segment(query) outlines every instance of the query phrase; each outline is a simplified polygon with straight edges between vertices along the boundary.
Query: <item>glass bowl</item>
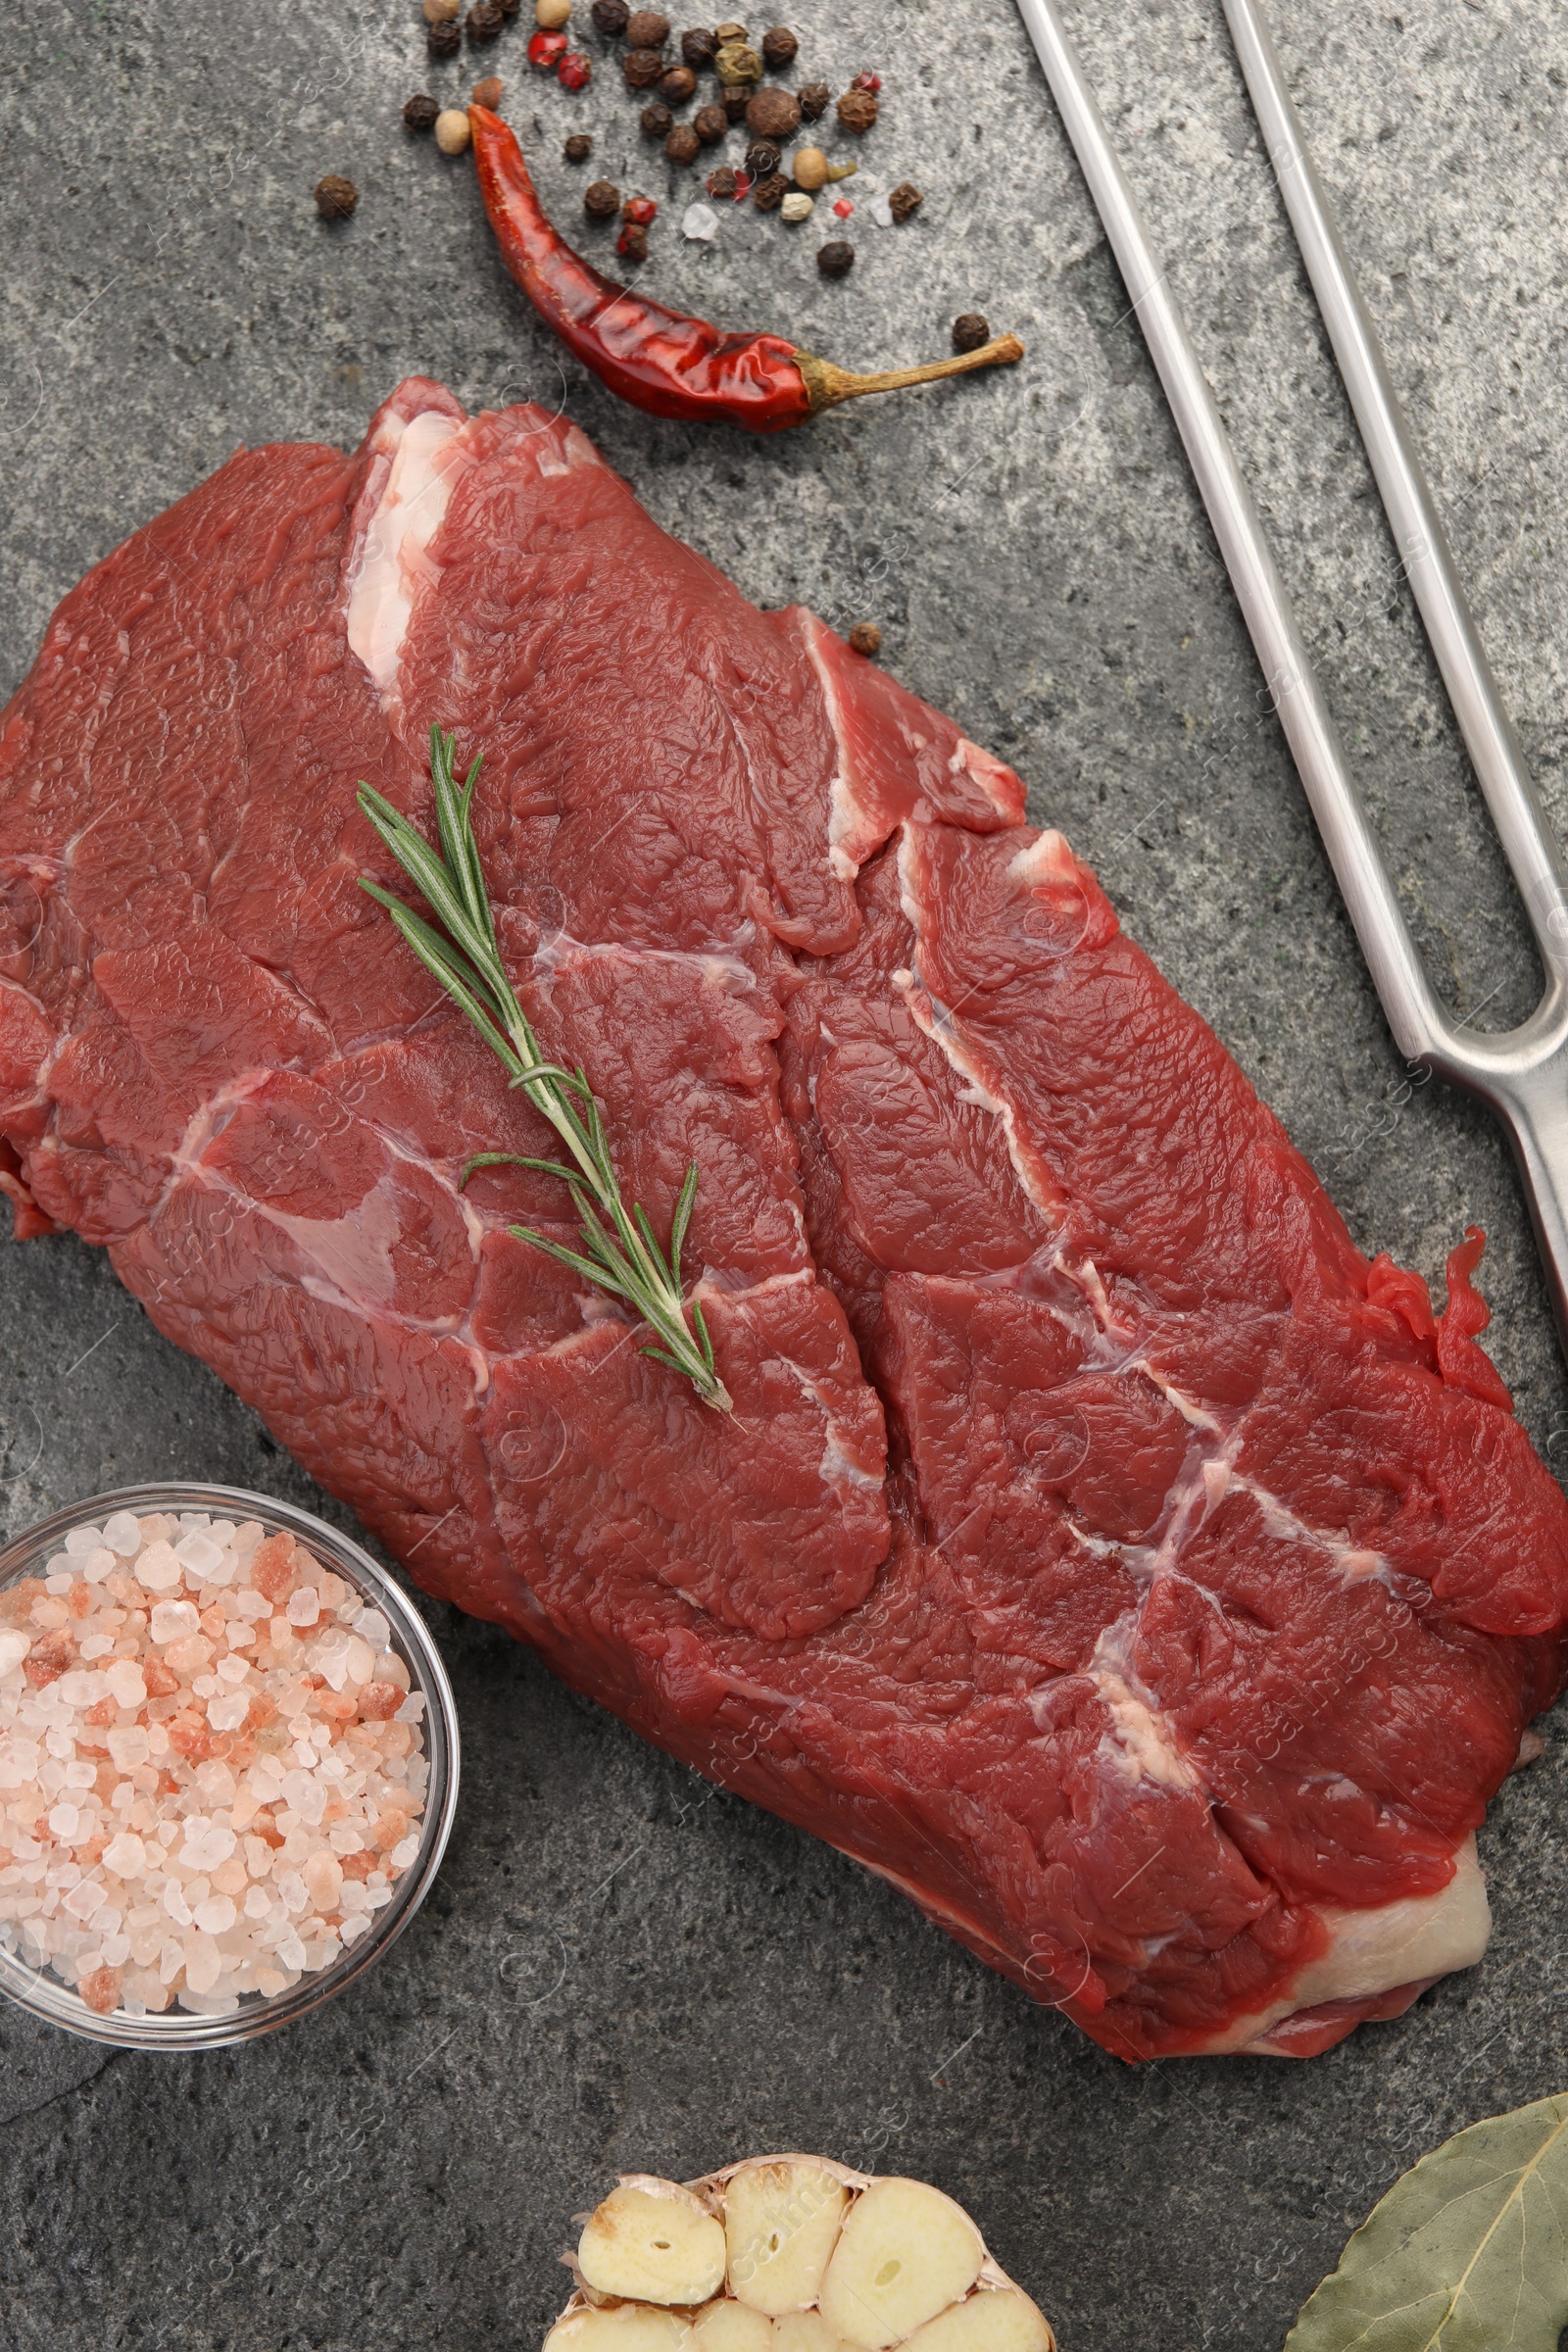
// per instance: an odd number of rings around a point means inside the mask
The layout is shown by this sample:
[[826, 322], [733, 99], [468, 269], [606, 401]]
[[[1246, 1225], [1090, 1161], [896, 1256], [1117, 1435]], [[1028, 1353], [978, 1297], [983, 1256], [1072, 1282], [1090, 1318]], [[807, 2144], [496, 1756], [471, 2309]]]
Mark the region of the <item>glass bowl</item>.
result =
[[411, 1679], [411, 1690], [424, 1697], [421, 1727], [428, 1779], [417, 1854], [392, 1886], [390, 1898], [339, 1958], [275, 1994], [242, 1993], [236, 2011], [209, 2016], [176, 2008], [137, 2016], [119, 2009], [104, 2016], [88, 2008], [78, 1991], [44, 1968], [35, 1968], [17, 1951], [0, 1946], [0, 1991], [33, 2015], [89, 2039], [136, 2049], [179, 2051], [229, 2046], [268, 2033], [318, 2008], [373, 1964], [408, 1924], [430, 1887], [445, 1849], [455, 1809], [460, 1768], [459, 1733], [451, 1686], [430, 1633], [400, 1590], [364, 1549], [314, 1515], [261, 1494], [217, 1486], [177, 1483], [129, 1488], [86, 1498], [37, 1523], [0, 1549], [0, 1590], [42, 1569], [47, 1558], [64, 1547], [72, 1529], [103, 1525], [113, 1513], [207, 1513], [212, 1520], [260, 1521], [268, 1537], [285, 1531], [383, 1615]]

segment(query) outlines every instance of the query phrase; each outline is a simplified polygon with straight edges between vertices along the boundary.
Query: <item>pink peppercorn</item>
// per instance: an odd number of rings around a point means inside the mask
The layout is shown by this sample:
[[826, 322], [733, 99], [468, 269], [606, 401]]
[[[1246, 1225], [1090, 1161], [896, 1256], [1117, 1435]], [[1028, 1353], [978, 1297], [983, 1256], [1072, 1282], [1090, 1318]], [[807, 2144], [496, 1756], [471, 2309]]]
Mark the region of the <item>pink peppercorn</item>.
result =
[[586, 86], [593, 76], [590, 59], [582, 52], [569, 52], [563, 57], [557, 70], [560, 83], [569, 91], [577, 91]]
[[557, 67], [567, 50], [567, 35], [560, 30], [541, 29], [534, 32], [527, 45], [527, 55], [530, 65], [542, 71], [548, 71]]
[[878, 75], [868, 71], [862, 71], [854, 77], [850, 85], [852, 89], [860, 90], [872, 95], [878, 94], [882, 85]]
[[645, 227], [651, 223], [656, 217], [658, 206], [656, 201], [642, 196], [634, 196], [626, 201], [621, 208], [623, 220], [632, 224]]
[[845, 198], [840, 198], [833, 204], [832, 209], [835, 216], [840, 219], [848, 219], [856, 209], [853, 202]]

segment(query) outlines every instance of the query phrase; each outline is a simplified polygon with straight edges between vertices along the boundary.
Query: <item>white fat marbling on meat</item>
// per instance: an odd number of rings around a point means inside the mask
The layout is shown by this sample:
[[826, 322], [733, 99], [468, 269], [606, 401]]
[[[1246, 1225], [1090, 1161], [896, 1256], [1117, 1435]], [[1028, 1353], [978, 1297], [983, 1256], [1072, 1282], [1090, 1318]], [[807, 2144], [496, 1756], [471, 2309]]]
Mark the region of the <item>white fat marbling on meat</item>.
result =
[[1000, 816], [1008, 823], [1016, 822], [1017, 812], [1016, 781], [1007, 767], [988, 752], [968, 739], [960, 737], [948, 764], [950, 773], [966, 775], [984, 794]]
[[[782, 1363], [823, 1418], [824, 1442], [817, 1472], [825, 1487], [845, 1500], [848, 1489], [881, 1490], [885, 1483], [885, 1471], [880, 1462], [870, 1467], [845, 1446], [843, 1425], [836, 1420], [816, 1382], [793, 1359], [782, 1355], [775, 1359]], [[797, 1280], [804, 1277], [792, 1275], [782, 1279]]]
[[1349, 1587], [1376, 1580], [1399, 1597], [1395, 1573], [1385, 1555], [1376, 1550], [1349, 1544], [1343, 1536], [1314, 1527], [1303, 1521], [1278, 1497], [1251, 1479], [1236, 1477], [1237, 1491], [1246, 1493], [1255, 1503], [1270, 1535], [1283, 1540], [1308, 1543], [1328, 1555], [1343, 1586]]
[[347, 612], [347, 642], [372, 678], [384, 704], [394, 702], [400, 658], [417, 587], [435, 573], [425, 553], [446, 513], [454, 468], [452, 444], [468, 429], [443, 412], [431, 410], [396, 426], [388, 472], [376, 505], [368, 517], [353, 570]]
[[1367, 1997], [1475, 1965], [1484, 1954], [1491, 1933], [1491, 1913], [1473, 1834], [1454, 1853], [1455, 1875], [1446, 1887], [1430, 1896], [1401, 1898], [1380, 1906], [1354, 1909], [1326, 1904], [1315, 1907], [1333, 1939], [1329, 1950], [1302, 1970], [1286, 1996], [1263, 2010], [1238, 2020], [1208, 2045], [1203, 2055], [1240, 2051], [1270, 2056], [1290, 2054], [1268, 2039], [1271, 2031], [1298, 2012], [1335, 2001]]
[[[914, 972], [903, 966], [891, 976], [909, 1013], [922, 1032], [935, 1043], [967, 1091], [965, 1099], [1001, 1119], [1010, 1160], [1026, 1195], [1053, 1228], [1060, 1224], [1060, 1206], [1043, 1163], [1024, 1147], [1012, 1106], [988, 1088], [963, 1044], [949, 1009], [925, 990]], [[919, 904], [914, 892], [912, 868], [915, 843], [912, 828], [906, 824], [900, 828], [899, 864], [902, 908], [917, 942], [920, 936]]]
[[1150, 1782], [1183, 1793], [1201, 1788], [1200, 1775], [1178, 1748], [1167, 1719], [1135, 1686], [1124, 1653], [1124, 1641], [1135, 1620], [1126, 1617], [1102, 1631], [1086, 1671], [1111, 1718], [1112, 1730], [1100, 1741], [1100, 1761], [1129, 1783]]
[[302, 1276], [303, 1287], [317, 1296], [331, 1295], [334, 1301], [360, 1312], [391, 1303], [397, 1281], [392, 1250], [402, 1234], [402, 1219], [384, 1175], [349, 1212], [335, 1219], [315, 1219], [284, 1212], [270, 1203], [257, 1203], [260, 1213], [289, 1236], [318, 1272]]
[[1321, 1905], [1318, 1912], [1334, 1938], [1333, 1950], [1308, 1966], [1293, 1988], [1295, 2008], [1312, 2007], [1329, 2000], [1376, 1994], [1400, 1984], [1474, 1965], [1485, 1951], [1491, 1933], [1491, 1913], [1473, 1833], [1455, 1853], [1455, 1878], [1436, 1895], [1399, 1899], [1372, 1910]]
[[627, 963], [658, 962], [689, 967], [700, 985], [711, 986], [732, 997], [756, 993], [759, 985], [756, 973], [741, 952], [756, 938], [755, 925], [748, 921], [742, 925], [733, 942], [690, 950], [662, 949], [616, 942], [582, 942], [561, 926], [542, 937], [530, 960], [530, 977], [547, 989], [559, 970], [575, 961], [604, 956]]
[[1130, 1368], [1141, 1371], [1165, 1398], [1188, 1425], [1197, 1431], [1217, 1436], [1221, 1426], [1214, 1417], [1177, 1385], [1175, 1381], [1145, 1357], [1139, 1356]]
[[837, 754], [835, 771], [829, 786], [828, 865], [836, 880], [853, 883], [858, 872], [858, 861], [844, 845], [861, 833], [865, 817], [856, 799], [845, 756], [841, 705], [834, 673], [822, 651], [823, 624], [811, 612], [802, 612], [802, 632], [806, 650], [821, 688]]
[[[563, 478], [577, 470], [603, 467], [604, 462], [591, 442], [575, 425], [567, 424], [560, 433], [540, 432], [514, 444], [514, 455], [524, 463], [530, 463], [543, 479]], [[552, 424], [560, 423], [560, 418], [552, 418]]]
[[1055, 884], [1079, 888], [1076, 863], [1064, 835], [1057, 828], [1046, 828], [1009, 860], [1008, 873], [1026, 887]]

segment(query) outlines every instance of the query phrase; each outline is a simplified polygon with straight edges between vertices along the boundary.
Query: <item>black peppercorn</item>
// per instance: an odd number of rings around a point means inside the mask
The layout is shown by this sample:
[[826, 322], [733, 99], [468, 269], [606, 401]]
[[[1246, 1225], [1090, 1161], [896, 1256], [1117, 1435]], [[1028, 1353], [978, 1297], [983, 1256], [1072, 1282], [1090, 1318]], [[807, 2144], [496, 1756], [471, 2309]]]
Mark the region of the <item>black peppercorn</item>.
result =
[[501, 9], [495, 0], [476, 0], [476, 4], [469, 10], [466, 20], [466, 29], [469, 40], [475, 43], [488, 43], [498, 38], [504, 26], [505, 20]]
[[665, 73], [660, 84], [662, 94], [670, 105], [679, 106], [689, 101], [696, 91], [697, 77], [691, 68], [682, 65]]
[[780, 149], [775, 143], [764, 139], [756, 139], [748, 146], [745, 157], [745, 169], [757, 178], [763, 178], [778, 172], [780, 162]]
[[564, 159], [571, 164], [580, 164], [586, 161], [592, 149], [592, 139], [589, 133], [573, 133], [565, 139], [563, 151]]
[[436, 100], [421, 93], [411, 97], [405, 104], [402, 112], [404, 123], [413, 131], [423, 133], [432, 130], [440, 109]]
[[679, 45], [684, 62], [696, 72], [710, 71], [717, 47], [716, 37], [712, 31], [705, 28], [695, 28], [681, 33]]
[[733, 123], [745, 121], [751, 94], [750, 88], [746, 85], [735, 85], [724, 89], [720, 100], [728, 122]]
[[669, 21], [658, 12], [640, 8], [632, 14], [627, 24], [627, 38], [630, 46], [662, 49], [669, 37]]
[[775, 86], [766, 86], [754, 91], [749, 100], [745, 120], [755, 136], [778, 142], [793, 136], [802, 119], [799, 101], [793, 93]]
[[706, 180], [707, 193], [717, 200], [733, 200], [736, 193], [736, 173], [732, 167], [723, 166], [714, 170]]
[[328, 174], [318, 183], [314, 191], [316, 208], [324, 220], [337, 220], [350, 219], [359, 201], [357, 189], [352, 181], [339, 174]]
[[797, 92], [803, 115], [808, 120], [817, 121], [825, 112], [831, 101], [831, 88], [826, 82], [813, 82], [804, 86]]
[[904, 181], [894, 188], [889, 195], [888, 202], [893, 219], [897, 222], [903, 222], [908, 219], [923, 201], [922, 192], [912, 182]]
[[780, 173], [775, 172], [759, 179], [753, 190], [753, 203], [759, 211], [768, 212], [777, 210], [785, 197], [791, 190], [791, 182]]
[[879, 626], [875, 622], [863, 621], [854, 625], [849, 634], [848, 643], [853, 651], [866, 658], [874, 658], [880, 650], [881, 635]]
[[956, 352], [965, 353], [978, 349], [992, 339], [989, 323], [983, 314], [972, 313], [960, 315], [954, 320], [951, 332], [952, 343]]
[[459, 56], [462, 46], [462, 26], [455, 19], [426, 24], [426, 50], [432, 60], [446, 60]]
[[664, 72], [662, 56], [659, 50], [648, 48], [631, 48], [624, 52], [622, 59], [622, 73], [627, 84], [634, 89], [649, 89], [660, 81]]
[[665, 154], [670, 161], [678, 165], [689, 165], [696, 161], [702, 143], [694, 126], [690, 124], [679, 124], [672, 128], [665, 140]]
[[585, 211], [591, 218], [606, 219], [614, 217], [619, 211], [621, 199], [618, 188], [607, 181], [597, 179], [585, 189], [583, 201]]
[[624, 33], [629, 18], [629, 10], [625, 0], [594, 0], [589, 14], [596, 28], [606, 40], [617, 37]]
[[838, 121], [844, 129], [862, 136], [877, 121], [879, 106], [876, 96], [864, 90], [852, 87], [838, 100], [836, 110]]
[[616, 252], [622, 259], [639, 263], [647, 259], [647, 229], [640, 224], [628, 222], [622, 228], [616, 242]]
[[832, 240], [819, 249], [816, 259], [819, 271], [828, 278], [843, 278], [853, 268], [856, 256], [854, 246], [843, 240]]
[[728, 125], [728, 119], [721, 105], [710, 104], [700, 109], [693, 119], [693, 126], [703, 144], [711, 145], [719, 142], [724, 138]]
[[795, 61], [799, 45], [796, 35], [786, 27], [776, 27], [764, 32], [760, 46], [764, 62], [770, 71], [782, 71]]
[[652, 140], [662, 140], [667, 137], [672, 125], [673, 119], [669, 109], [662, 100], [654, 100], [643, 109], [639, 118], [640, 128], [644, 136]]

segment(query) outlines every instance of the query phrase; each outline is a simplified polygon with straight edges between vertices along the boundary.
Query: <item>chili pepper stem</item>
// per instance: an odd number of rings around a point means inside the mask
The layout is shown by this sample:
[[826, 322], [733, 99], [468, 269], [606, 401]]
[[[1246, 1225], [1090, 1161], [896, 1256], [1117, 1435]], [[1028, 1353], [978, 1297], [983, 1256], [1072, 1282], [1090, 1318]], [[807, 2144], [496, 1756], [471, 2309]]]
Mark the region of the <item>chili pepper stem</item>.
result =
[[798, 349], [794, 359], [808, 387], [811, 414], [862, 395], [900, 389], [992, 366], [1014, 364], [1024, 357], [1024, 345], [1015, 335], [1009, 334], [995, 338], [977, 349], [918, 367], [860, 374], [849, 371]]

